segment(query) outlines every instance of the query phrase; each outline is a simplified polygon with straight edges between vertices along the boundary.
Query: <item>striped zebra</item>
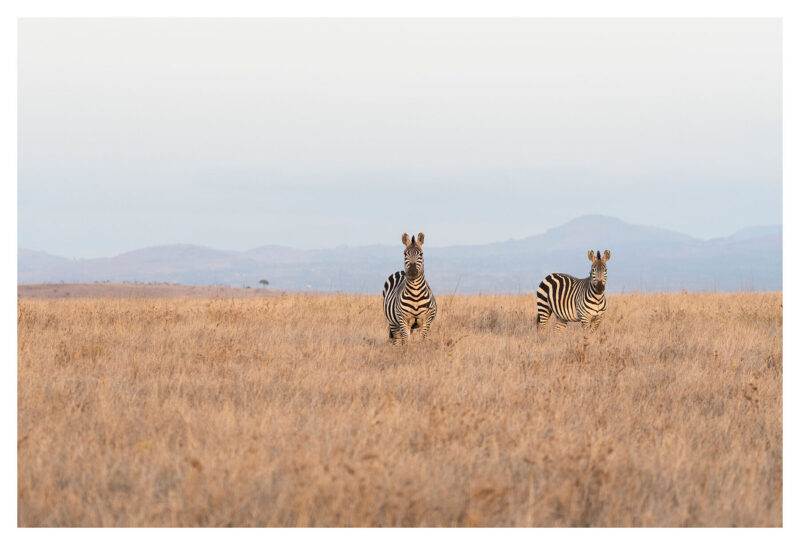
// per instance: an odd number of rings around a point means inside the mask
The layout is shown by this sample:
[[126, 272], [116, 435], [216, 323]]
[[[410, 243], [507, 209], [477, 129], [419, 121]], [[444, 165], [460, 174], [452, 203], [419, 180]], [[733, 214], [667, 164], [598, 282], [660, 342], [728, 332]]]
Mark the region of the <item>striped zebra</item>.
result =
[[404, 271], [395, 272], [385, 282], [383, 290], [383, 304], [384, 312], [389, 324], [389, 337], [395, 345], [407, 343], [412, 330], [421, 328], [422, 339], [426, 337], [437, 311], [436, 301], [424, 276], [423, 253], [421, 247], [424, 241], [424, 235], [421, 231], [415, 240], [414, 235], [410, 239], [406, 232], [402, 234], [402, 241], [406, 248], [404, 252]]
[[551, 314], [555, 314], [557, 322], [555, 326], [557, 331], [566, 327], [567, 322], [580, 321], [585, 329], [595, 331], [599, 324], [606, 309], [606, 301], [604, 293], [607, 280], [607, 270], [606, 263], [610, 258], [610, 251], [606, 249], [602, 258], [598, 250], [596, 254], [590, 249], [587, 255], [592, 264], [589, 277], [581, 279], [566, 274], [558, 273], [549, 274], [540, 284], [537, 293], [537, 324], [545, 329]]

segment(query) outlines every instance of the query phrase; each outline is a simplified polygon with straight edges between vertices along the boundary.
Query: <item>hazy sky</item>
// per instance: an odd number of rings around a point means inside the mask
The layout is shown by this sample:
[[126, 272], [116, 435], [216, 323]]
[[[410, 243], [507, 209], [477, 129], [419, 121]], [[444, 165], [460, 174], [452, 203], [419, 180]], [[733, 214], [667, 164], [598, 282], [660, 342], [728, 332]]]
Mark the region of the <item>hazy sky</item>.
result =
[[778, 19], [514, 19], [429, 20], [350, 19], [162, 19], [22, 20], [19, 29], [19, 246], [72, 257], [96, 257], [156, 244], [191, 243], [238, 251], [269, 243], [305, 248], [397, 243], [402, 232], [425, 231], [430, 246], [491, 242], [533, 235], [587, 213], [609, 214], [630, 222], [670, 228], [703, 238], [728, 235], [744, 226], [781, 223], [781, 27]]

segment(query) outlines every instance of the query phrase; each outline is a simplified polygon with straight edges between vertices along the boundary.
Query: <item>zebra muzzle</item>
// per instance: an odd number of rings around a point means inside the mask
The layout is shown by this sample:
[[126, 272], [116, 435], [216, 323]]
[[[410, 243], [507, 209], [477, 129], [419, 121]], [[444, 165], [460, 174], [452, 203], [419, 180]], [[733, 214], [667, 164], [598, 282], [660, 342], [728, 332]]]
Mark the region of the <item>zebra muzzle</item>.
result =
[[600, 293], [603, 293], [605, 288], [605, 285], [602, 283], [597, 283], [595, 286], [595, 290]]

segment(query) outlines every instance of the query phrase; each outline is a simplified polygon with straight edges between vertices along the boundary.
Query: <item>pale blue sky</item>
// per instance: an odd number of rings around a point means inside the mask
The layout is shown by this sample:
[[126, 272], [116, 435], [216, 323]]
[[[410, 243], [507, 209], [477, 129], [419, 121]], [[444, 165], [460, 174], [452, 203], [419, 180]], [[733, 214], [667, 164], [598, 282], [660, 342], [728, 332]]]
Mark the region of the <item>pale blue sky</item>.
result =
[[19, 24], [19, 245], [70, 257], [96, 257], [156, 244], [191, 243], [238, 251], [269, 243], [305, 248], [397, 243], [401, 232], [426, 231], [426, 242], [435, 246], [488, 242], [533, 235], [589, 212], [615, 216], [627, 221], [675, 229], [702, 238], [725, 236], [744, 226], [781, 223], [781, 40], [779, 19], [473, 20], [245, 20], [27, 19]]

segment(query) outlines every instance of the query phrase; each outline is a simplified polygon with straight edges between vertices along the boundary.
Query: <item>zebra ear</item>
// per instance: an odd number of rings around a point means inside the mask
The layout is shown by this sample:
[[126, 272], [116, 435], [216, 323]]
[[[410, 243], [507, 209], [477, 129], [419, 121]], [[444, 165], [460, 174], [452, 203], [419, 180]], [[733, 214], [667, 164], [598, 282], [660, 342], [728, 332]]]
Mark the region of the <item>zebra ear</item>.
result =
[[417, 237], [417, 244], [421, 246], [424, 242], [424, 233], [420, 232]]
[[593, 264], [596, 259], [597, 259], [593, 250], [589, 250], [588, 253], [588, 258]]
[[605, 251], [601, 261], [606, 262], [610, 259], [610, 255], [611, 255], [609, 250], [605, 250]]
[[409, 246], [411, 243], [411, 241], [407, 233], [403, 233], [402, 237], [402, 241], [405, 246]]

